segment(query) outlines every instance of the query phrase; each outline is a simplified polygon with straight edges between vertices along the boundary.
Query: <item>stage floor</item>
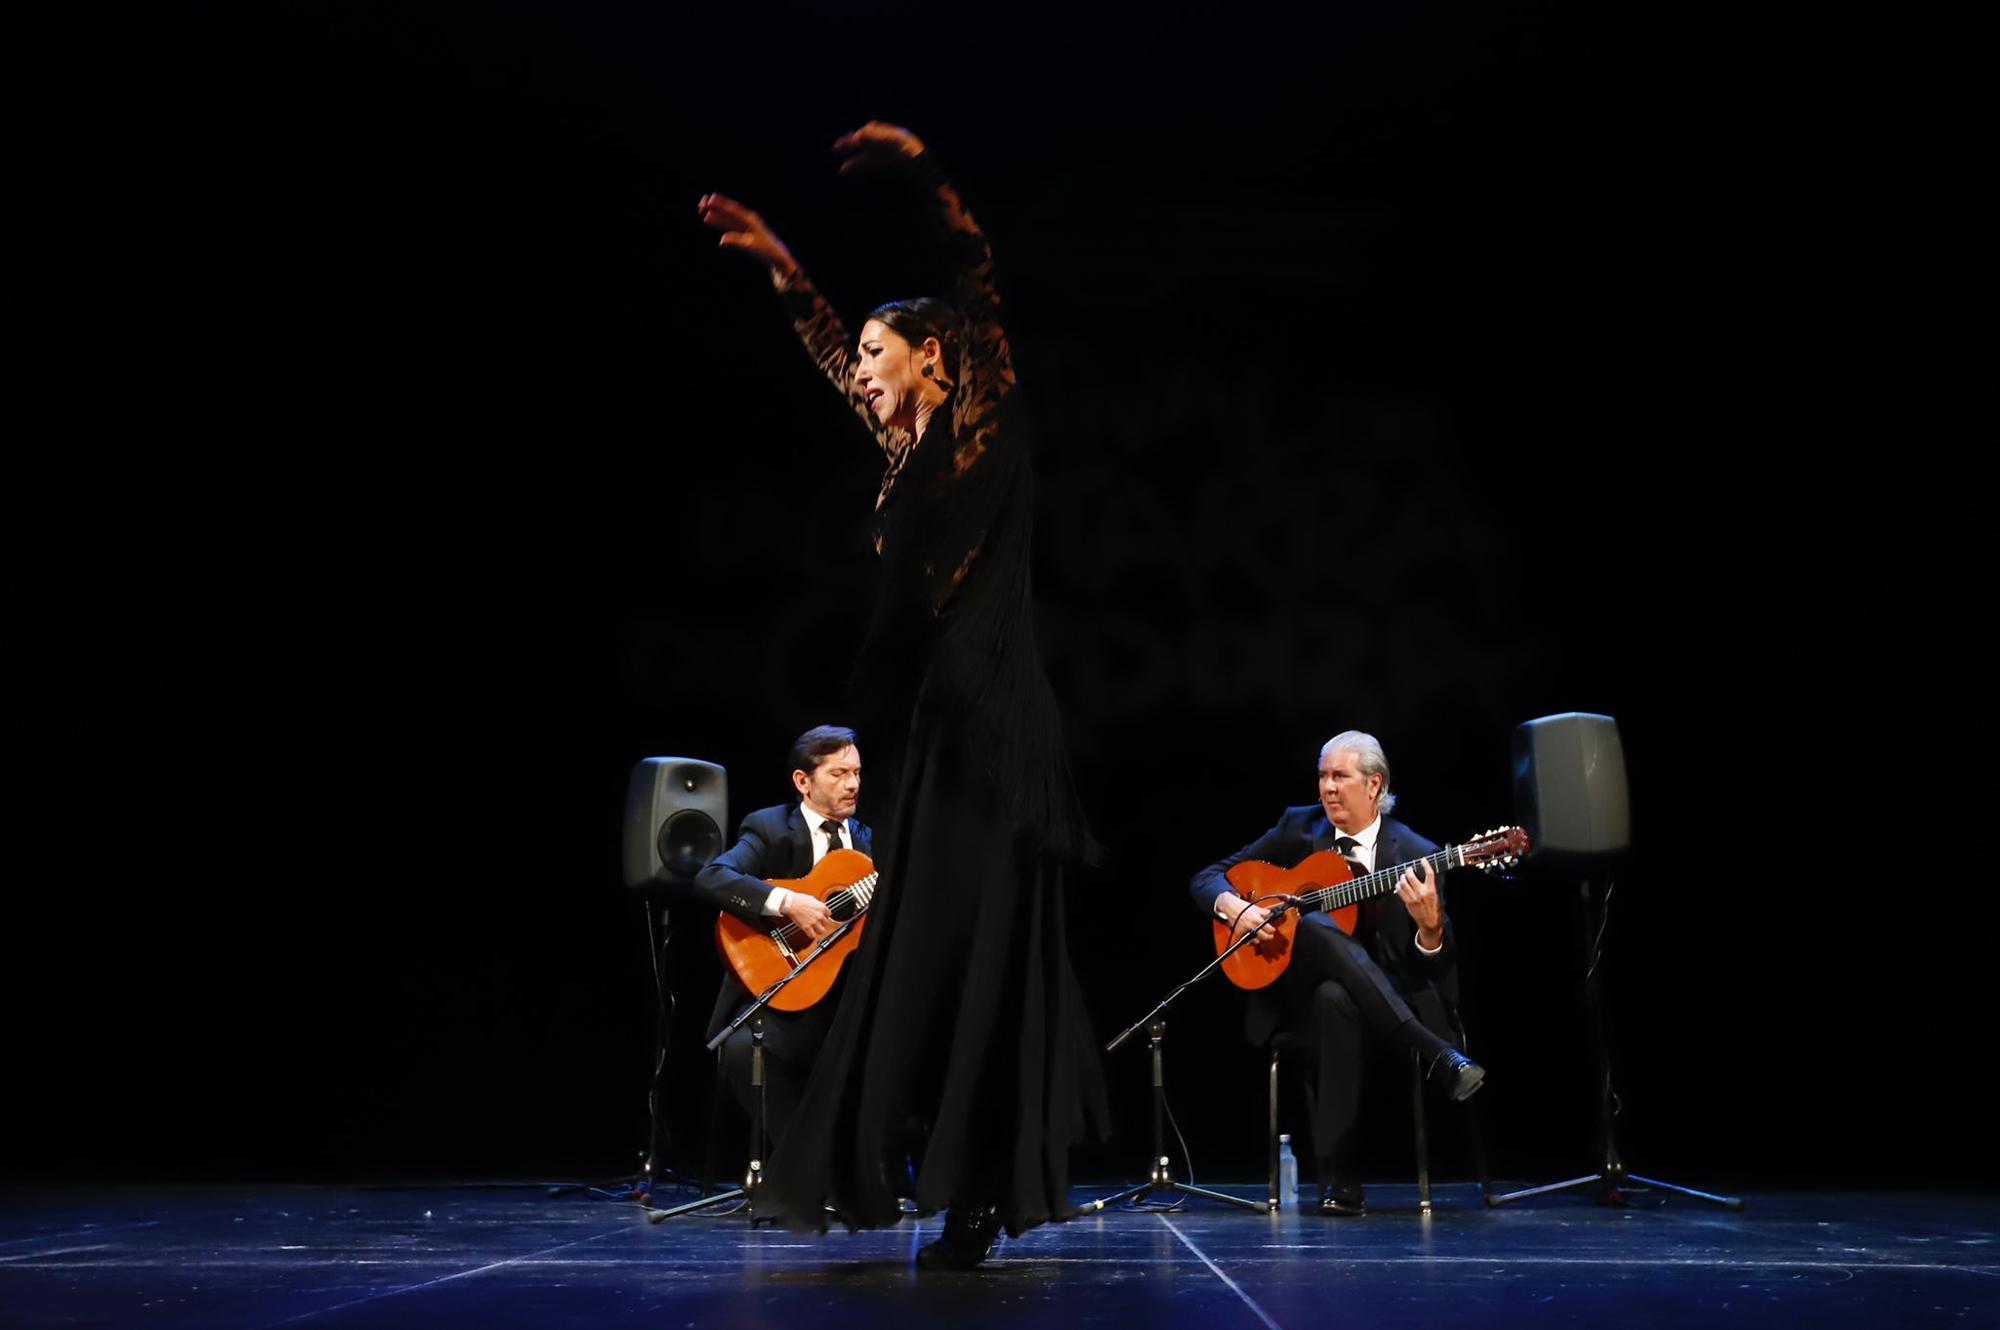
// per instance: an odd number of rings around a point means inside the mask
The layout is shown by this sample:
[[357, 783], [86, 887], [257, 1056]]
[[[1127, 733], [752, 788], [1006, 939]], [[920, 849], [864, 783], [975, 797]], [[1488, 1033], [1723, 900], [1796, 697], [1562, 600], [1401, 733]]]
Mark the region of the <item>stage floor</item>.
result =
[[[938, 1219], [882, 1231], [815, 1238], [748, 1226], [742, 1217], [691, 1216], [655, 1224], [630, 1205], [531, 1187], [9, 1189], [0, 1193], [0, 1324], [15, 1326], [279, 1327], [733, 1327], [1098, 1326], [1292, 1330], [1339, 1324], [1380, 1330], [1532, 1324], [1630, 1327], [1705, 1324], [1889, 1327], [2000, 1326], [2000, 1198], [1956, 1193], [1751, 1193], [1740, 1215], [1684, 1199], [1614, 1211], [1571, 1197], [1541, 1197], [1490, 1211], [1464, 1185], [1440, 1187], [1433, 1217], [1416, 1215], [1414, 1187], [1371, 1186], [1369, 1216], [1335, 1221], [1297, 1212], [1267, 1217], [1195, 1201], [1179, 1213], [1110, 1212], [1003, 1241], [988, 1265], [972, 1273], [918, 1273], [913, 1252], [938, 1231]], [[1109, 1189], [1077, 1188], [1079, 1201]]]

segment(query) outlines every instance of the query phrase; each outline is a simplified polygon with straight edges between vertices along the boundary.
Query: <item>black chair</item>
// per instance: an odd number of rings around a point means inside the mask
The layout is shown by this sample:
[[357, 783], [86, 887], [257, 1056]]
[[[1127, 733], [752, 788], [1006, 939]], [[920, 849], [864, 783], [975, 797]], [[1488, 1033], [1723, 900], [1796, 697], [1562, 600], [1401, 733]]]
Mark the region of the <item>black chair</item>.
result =
[[[1269, 1045], [1269, 1092], [1268, 1157], [1270, 1206], [1275, 1213], [1279, 1207], [1279, 1076], [1281, 1059], [1288, 1057], [1309, 1058], [1308, 1032], [1286, 1028], [1274, 1035]], [[1413, 1049], [1408, 1054], [1415, 1153], [1418, 1179], [1418, 1211], [1426, 1216], [1432, 1212], [1425, 1091], [1427, 1080], [1421, 1056]], [[1481, 1116], [1476, 1095], [1464, 1101], [1466, 1129], [1479, 1193], [1484, 1202], [1491, 1194]], [[1451, 1022], [1458, 1048], [1468, 1051], [1463, 1024], [1457, 1011], [1451, 1012]]]

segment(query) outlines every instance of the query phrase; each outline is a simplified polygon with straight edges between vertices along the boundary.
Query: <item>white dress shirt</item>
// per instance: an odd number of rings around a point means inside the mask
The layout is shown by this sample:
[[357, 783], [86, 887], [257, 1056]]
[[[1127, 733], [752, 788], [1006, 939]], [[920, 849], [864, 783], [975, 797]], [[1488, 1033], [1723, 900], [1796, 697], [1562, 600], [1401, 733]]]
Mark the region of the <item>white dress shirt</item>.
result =
[[[798, 813], [807, 825], [813, 850], [812, 865], [816, 866], [831, 850], [830, 836], [822, 829], [822, 823], [830, 820], [840, 822], [842, 829], [842, 848], [855, 849], [851, 820], [826, 818], [816, 813], [802, 801]], [[762, 912], [767, 916], [781, 915], [791, 893], [783, 887], [773, 887], [762, 908]]]

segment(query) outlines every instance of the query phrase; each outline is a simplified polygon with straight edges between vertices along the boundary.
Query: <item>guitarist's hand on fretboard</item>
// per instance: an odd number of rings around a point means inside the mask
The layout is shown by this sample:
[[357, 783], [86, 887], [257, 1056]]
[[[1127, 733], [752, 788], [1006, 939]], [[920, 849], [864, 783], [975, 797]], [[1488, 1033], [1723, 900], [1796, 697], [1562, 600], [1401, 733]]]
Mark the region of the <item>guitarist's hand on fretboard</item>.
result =
[[1429, 870], [1427, 865], [1419, 861], [1403, 872], [1396, 885], [1396, 893], [1417, 925], [1419, 945], [1428, 951], [1436, 951], [1443, 943], [1443, 904], [1437, 889], [1437, 876]]

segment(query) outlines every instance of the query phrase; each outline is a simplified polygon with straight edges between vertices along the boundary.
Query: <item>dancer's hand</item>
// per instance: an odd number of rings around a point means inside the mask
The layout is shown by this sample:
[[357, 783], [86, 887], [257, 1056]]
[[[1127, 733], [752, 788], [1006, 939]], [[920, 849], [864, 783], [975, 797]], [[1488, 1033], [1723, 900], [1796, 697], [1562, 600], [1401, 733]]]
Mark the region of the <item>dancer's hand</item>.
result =
[[863, 166], [874, 166], [919, 156], [925, 151], [924, 144], [906, 128], [871, 120], [856, 130], [835, 139], [833, 151], [849, 155], [842, 161], [839, 169], [844, 174]]
[[788, 249], [757, 213], [740, 203], [721, 194], [706, 194], [699, 200], [698, 209], [702, 223], [723, 233], [718, 242], [720, 247], [738, 250], [762, 260], [779, 276], [788, 276], [797, 269], [796, 263]]

